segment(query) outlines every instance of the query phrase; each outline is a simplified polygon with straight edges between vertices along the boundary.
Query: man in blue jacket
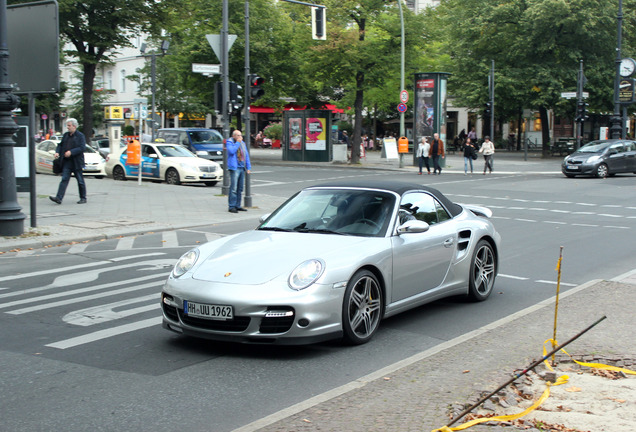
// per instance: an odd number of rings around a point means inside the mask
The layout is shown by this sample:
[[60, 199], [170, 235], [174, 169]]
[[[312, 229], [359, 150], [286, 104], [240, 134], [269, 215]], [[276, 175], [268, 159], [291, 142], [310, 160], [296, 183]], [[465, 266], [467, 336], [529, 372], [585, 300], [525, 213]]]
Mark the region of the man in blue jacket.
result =
[[58, 204], [61, 204], [72, 173], [74, 174], [77, 180], [80, 200], [76, 203], [81, 204], [87, 203], [86, 186], [83, 176], [84, 160], [84, 151], [86, 144], [85, 137], [83, 133], [77, 130], [78, 124], [77, 120], [73, 118], [69, 118], [66, 123], [68, 131], [63, 136], [56, 149], [55, 158], [62, 158], [62, 177], [56, 196], [49, 196], [50, 200]]
[[227, 161], [227, 167], [230, 177], [230, 189], [228, 198], [229, 212], [234, 213], [247, 210], [241, 206], [243, 188], [245, 173], [250, 173], [251, 165], [249, 155], [246, 144], [243, 140], [241, 131], [235, 130], [230, 138], [226, 141]]

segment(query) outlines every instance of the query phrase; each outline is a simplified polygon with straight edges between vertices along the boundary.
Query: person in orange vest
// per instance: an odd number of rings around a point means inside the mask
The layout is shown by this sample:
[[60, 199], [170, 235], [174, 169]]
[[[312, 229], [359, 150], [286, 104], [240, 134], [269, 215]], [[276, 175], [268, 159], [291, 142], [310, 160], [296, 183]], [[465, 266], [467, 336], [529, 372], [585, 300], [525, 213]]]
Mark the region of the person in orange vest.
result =
[[433, 174], [441, 174], [441, 168], [439, 164], [439, 158], [445, 158], [445, 152], [443, 140], [439, 139], [439, 134], [435, 133], [433, 138], [429, 152], [429, 157], [432, 157], [433, 161]]

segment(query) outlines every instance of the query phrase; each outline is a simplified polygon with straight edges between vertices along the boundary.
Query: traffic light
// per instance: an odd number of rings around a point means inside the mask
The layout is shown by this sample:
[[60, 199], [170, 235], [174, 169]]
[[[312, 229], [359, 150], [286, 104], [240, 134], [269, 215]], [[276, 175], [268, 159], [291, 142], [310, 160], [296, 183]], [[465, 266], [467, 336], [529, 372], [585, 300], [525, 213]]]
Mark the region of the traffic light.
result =
[[488, 102], [484, 104], [484, 115], [489, 117], [492, 113], [492, 102]]
[[264, 95], [265, 93], [261, 86], [264, 82], [264, 78], [261, 77], [256, 74], [250, 74], [249, 78], [250, 86], [250, 100], [251, 102], [255, 101]]
[[588, 103], [581, 101], [577, 103], [577, 115], [575, 119], [575, 121], [580, 122], [584, 122], [589, 119], [587, 112]]
[[312, 38], [316, 40], [326, 40], [326, 7], [312, 7]]
[[243, 97], [241, 96], [242, 86], [241, 86], [234, 82], [229, 82], [229, 88], [231, 107], [230, 112], [240, 110], [243, 105]]

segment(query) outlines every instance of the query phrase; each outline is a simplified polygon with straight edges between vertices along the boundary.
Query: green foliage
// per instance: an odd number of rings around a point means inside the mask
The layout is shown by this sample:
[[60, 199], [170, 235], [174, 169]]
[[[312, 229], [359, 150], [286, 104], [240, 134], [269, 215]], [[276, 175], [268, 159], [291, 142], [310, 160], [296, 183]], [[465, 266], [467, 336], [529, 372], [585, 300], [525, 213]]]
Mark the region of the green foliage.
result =
[[266, 127], [263, 131], [263, 134], [268, 138], [274, 140], [279, 140], [282, 138], [282, 134], [283, 128], [282, 123], [278, 122], [276, 123], [272, 123]]

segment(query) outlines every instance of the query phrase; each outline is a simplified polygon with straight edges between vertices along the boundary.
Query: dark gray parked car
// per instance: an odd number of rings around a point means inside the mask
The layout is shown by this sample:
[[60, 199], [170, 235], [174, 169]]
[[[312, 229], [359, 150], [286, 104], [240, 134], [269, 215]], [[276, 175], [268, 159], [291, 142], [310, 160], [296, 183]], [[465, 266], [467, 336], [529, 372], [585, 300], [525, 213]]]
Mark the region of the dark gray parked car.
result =
[[602, 178], [620, 173], [636, 173], [636, 142], [631, 140], [603, 140], [593, 141], [583, 146], [575, 152], [565, 157], [562, 164], [562, 171], [565, 176], [570, 178], [580, 175], [596, 176]]

